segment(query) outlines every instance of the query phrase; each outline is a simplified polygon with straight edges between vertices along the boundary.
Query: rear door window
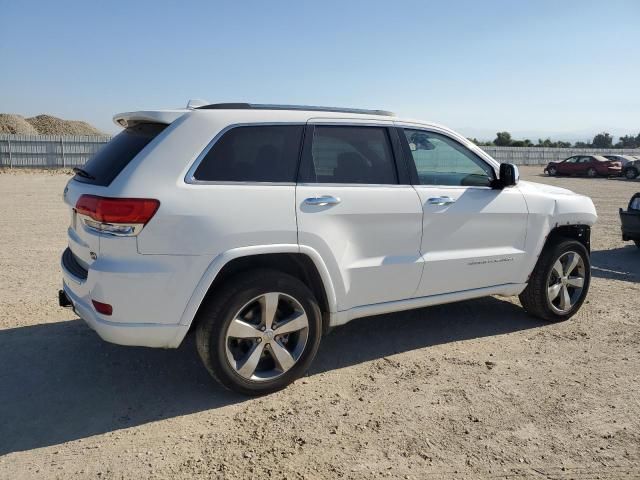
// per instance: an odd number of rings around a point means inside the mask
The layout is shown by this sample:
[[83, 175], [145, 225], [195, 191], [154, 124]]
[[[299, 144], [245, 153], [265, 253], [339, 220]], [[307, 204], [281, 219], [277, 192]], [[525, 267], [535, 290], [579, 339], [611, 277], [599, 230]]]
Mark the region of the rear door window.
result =
[[117, 135], [83, 166], [80, 172], [75, 175], [74, 180], [101, 186], [108, 186], [133, 159], [147, 145], [169, 125], [164, 124], [144, 123], [129, 127]]
[[313, 130], [313, 138], [310, 157], [307, 161], [301, 176], [301, 181], [307, 183], [364, 184], [397, 184], [398, 180], [394, 158], [387, 128], [383, 127], [359, 126], [315, 126]]
[[264, 125], [262, 126], [243, 126], [235, 127], [226, 132], [210, 148], [194, 172], [193, 176], [196, 181], [223, 182], [260, 182], [291, 183], [295, 181], [304, 125]]

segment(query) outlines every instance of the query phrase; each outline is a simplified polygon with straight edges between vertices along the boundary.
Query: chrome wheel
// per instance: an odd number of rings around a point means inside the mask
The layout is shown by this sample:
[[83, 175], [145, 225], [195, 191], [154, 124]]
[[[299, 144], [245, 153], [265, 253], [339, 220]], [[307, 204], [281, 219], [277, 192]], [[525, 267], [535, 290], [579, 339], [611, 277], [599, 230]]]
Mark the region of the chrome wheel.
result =
[[305, 310], [296, 299], [283, 293], [271, 292], [256, 297], [243, 306], [233, 317], [227, 328], [225, 339], [226, 357], [231, 367], [243, 378], [254, 381], [266, 381], [279, 377], [294, 366], [304, 351], [309, 331], [309, 321]]
[[559, 314], [564, 314], [570, 311], [571, 309], [581, 298], [585, 282], [585, 277], [586, 273], [584, 260], [577, 252], [571, 251], [567, 251], [560, 256], [554, 264], [549, 275], [547, 286], [547, 293], [549, 302], [552, 309]]

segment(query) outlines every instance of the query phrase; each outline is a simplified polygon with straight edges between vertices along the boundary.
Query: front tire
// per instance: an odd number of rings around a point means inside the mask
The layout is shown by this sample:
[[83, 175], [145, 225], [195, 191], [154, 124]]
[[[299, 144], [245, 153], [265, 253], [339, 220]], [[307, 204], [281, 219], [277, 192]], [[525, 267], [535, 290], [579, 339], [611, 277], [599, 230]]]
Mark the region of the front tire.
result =
[[274, 270], [259, 270], [238, 275], [206, 301], [198, 315], [196, 338], [198, 352], [209, 373], [225, 387], [240, 393], [253, 396], [271, 393], [286, 387], [305, 373], [316, 355], [322, 335], [322, 324], [320, 309], [312, 292], [299, 279]]
[[639, 173], [637, 169], [633, 167], [631, 167], [625, 170], [625, 176], [626, 178], [631, 180], [636, 178], [637, 177]]
[[573, 240], [565, 240], [545, 247], [524, 291], [519, 296], [522, 305], [526, 311], [533, 315], [550, 322], [557, 322], [569, 319], [579, 310], [587, 294], [591, 276], [591, 270], [589, 253], [580, 242]]
[[550, 167], [548, 170], [549, 177], [550, 176], [556, 176], [557, 174], [557, 169], [554, 167]]

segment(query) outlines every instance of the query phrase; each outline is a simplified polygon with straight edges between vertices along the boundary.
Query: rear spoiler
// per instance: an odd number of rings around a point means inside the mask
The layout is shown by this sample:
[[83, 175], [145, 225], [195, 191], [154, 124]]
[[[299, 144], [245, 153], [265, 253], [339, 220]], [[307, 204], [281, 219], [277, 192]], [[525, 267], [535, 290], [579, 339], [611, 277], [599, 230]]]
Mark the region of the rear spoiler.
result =
[[138, 123], [151, 123], [170, 124], [184, 114], [192, 110], [189, 109], [176, 109], [174, 110], [140, 111], [134, 112], [125, 112], [114, 115], [113, 120], [118, 126], [125, 128], [132, 126]]

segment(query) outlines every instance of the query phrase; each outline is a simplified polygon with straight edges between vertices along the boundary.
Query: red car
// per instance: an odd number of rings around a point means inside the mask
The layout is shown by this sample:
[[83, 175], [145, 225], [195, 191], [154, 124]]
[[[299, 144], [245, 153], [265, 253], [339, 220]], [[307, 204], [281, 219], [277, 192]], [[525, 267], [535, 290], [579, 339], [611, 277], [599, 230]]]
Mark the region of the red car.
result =
[[590, 177], [595, 177], [599, 175], [608, 176], [617, 176], [621, 174], [622, 168], [621, 162], [608, 159], [602, 156], [594, 155], [577, 155], [558, 162], [551, 162], [545, 167], [544, 172], [551, 176], [560, 175], [586, 175]]

